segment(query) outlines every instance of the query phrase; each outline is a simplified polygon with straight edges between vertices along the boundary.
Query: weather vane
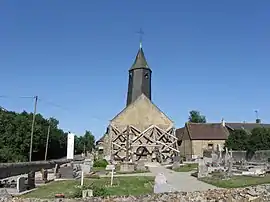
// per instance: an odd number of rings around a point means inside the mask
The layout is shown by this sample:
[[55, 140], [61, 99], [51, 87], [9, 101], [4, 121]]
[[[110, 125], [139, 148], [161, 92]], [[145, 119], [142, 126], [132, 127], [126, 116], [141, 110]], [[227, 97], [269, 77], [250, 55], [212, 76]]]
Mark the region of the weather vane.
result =
[[140, 27], [140, 30], [136, 33], [139, 34], [140, 38], [139, 37], [140, 41], [140, 48], [142, 48], [142, 38], [144, 33], [142, 29]]

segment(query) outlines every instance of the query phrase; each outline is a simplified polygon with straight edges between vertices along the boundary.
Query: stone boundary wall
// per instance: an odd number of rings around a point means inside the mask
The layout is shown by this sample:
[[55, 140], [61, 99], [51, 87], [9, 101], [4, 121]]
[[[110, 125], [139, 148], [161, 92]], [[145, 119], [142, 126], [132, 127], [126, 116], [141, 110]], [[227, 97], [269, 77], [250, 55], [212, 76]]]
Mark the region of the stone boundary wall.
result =
[[232, 155], [234, 160], [237, 161], [241, 161], [242, 159], [254, 162], [268, 162], [270, 159], [270, 150], [257, 150], [259, 151], [255, 151], [255, 152], [251, 158], [247, 159], [247, 151], [232, 151]]
[[[243, 151], [233, 150], [232, 152], [232, 156], [234, 161], [238, 161], [245, 160], [255, 162], [266, 162], [270, 161], [270, 150], [261, 150], [255, 151], [255, 152], [251, 158], [247, 159], [247, 151]], [[202, 156], [206, 157], [211, 158], [212, 151], [204, 151], [204, 155]], [[226, 157], [225, 156], [225, 152], [223, 150], [222, 154], [222, 158]], [[219, 154], [220, 153], [215, 151], [215, 152], [218, 156]], [[230, 152], [229, 153], [230, 155]]]
[[[29, 173], [31, 171], [35, 171], [35, 172], [39, 171], [43, 168], [44, 169], [50, 169], [54, 168], [56, 164], [62, 165], [71, 161], [63, 158], [61, 159], [45, 161], [37, 161], [29, 162], [9, 163], [0, 163], [0, 179], [8, 178], [9, 177], [18, 175], [25, 174]], [[76, 156], [75, 155], [74, 160], [81, 160], [82, 158], [78, 157], [80, 156]]]

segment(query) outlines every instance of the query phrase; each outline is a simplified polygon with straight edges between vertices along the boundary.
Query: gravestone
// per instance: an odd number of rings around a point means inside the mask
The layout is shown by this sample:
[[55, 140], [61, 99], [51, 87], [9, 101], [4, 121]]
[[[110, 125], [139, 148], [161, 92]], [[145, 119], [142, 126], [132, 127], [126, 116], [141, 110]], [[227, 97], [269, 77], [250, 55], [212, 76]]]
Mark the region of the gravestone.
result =
[[224, 157], [225, 165], [227, 168], [229, 164], [229, 160], [230, 156], [228, 152], [228, 148], [226, 146], [225, 151], [225, 156]]
[[176, 169], [180, 167], [181, 160], [180, 156], [174, 156], [173, 158], [173, 162], [172, 169]]
[[168, 186], [166, 177], [163, 173], [159, 173], [158, 176], [157, 174], [155, 178], [154, 193], [158, 193], [169, 192], [170, 190], [169, 191], [169, 186]]
[[126, 173], [130, 173], [134, 172], [135, 168], [135, 164], [130, 162], [123, 162], [120, 166], [120, 172]]
[[219, 162], [218, 159], [219, 161], [218, 156], [217, 154], [213, 152], [211, 155], [212, 159], [212, 164], [213, 166], [217, 166]]
[[93, 195], [93, 190], [89, 189], [85, 190], [83, 190], [82, 193], [82, 198], [86, 198], [94, 196]]
[[208, 174], [208, 168], [205, 163], [203, 158], [201, 159], [199, 159], [198, 168], [198, 178], [206, 177]]
[[66, 167], [60, 167], [60, 168], [59, 172], [62, 179], [73, 179], [74, 177], [73, 172], [73, 168], [70, 166]]
[[30, 171], [28, 174], [28, 178], [27, 183], [29, 191], [30, 189], [34, 189], [35, 187], [35, 172], [34, 171]]
[[142, 161], [138, 161], [136, 166], [136, 170], [139, 171], [147, 171], [148, 170], [146, 166], [145, 167], [145, 162]]
[[42, 180], [46, 183], [48, 180], [48, 171], [47, 170], [43, 170], [42, 176]]
[[26, 178], [24, 177], [18, 177], [17, 180], [17, 190], [19, 193], [27, 190], [27, 186], [25, 184]]

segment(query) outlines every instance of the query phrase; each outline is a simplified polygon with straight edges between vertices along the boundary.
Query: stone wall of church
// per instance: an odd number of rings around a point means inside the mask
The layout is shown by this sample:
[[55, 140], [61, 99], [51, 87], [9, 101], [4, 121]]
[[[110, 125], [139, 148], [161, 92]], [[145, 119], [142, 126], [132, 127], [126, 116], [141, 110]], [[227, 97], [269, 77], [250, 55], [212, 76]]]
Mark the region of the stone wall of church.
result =
[[181, 144], [179, 148], [180, 150], [180, 155], [186, 158], [187, 160], [192, 158], [192, 143], [188, 134], [187, 129], [185, 126]]
[[210, 149], [217, 150], [217, 148], [223, 148], [225, 143], [225, 140], [192, 140], [192, 150], [193, 156], [197, 157], [203, 157], [203, 151], [206, 150]]
[[166, 115], [159, 111], [157, 107], [147, 98], [144, 95], [140, 97], [135, 102], [130, 105], [124, 110], [114, 119], [111, 122], [111, 124], [121, 130], [125, 129], [127, 125], [131, 125], [135, 127], [139, 130], [142, 131], [146, 129], [150, 126], [152, 125], [156, 125], [160, 128], [165, 130], [171, 126], [173, 126], [173, 122], [166, 117]]

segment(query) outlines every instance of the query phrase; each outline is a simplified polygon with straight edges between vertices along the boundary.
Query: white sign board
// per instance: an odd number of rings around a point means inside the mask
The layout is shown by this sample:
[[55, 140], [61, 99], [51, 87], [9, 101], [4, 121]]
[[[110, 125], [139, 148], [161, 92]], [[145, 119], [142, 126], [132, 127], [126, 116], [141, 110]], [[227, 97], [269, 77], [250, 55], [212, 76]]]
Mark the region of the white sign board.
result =
[[67, 159], [73, 160], [74, 158], [74, 137], [75, 135], [71, 133], [68, 134], [67, 143]]
[[115, 168], [115, 165], [111, 164], [112, 165], [107, 165], [106, 168], [106, 170], [111, 170], [111, 187], [113, 184], [113, 176]]
[[107, 165], [106, 168], [106, 170], [115, 170], [115, 165]]

